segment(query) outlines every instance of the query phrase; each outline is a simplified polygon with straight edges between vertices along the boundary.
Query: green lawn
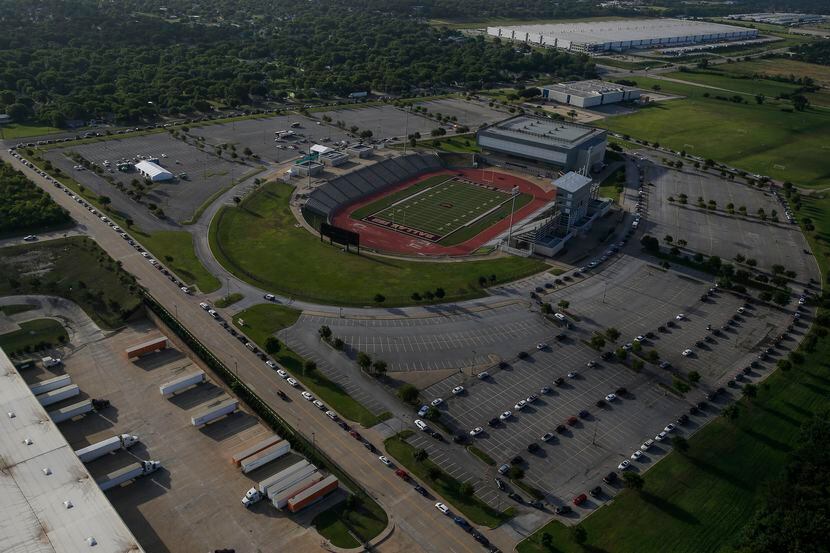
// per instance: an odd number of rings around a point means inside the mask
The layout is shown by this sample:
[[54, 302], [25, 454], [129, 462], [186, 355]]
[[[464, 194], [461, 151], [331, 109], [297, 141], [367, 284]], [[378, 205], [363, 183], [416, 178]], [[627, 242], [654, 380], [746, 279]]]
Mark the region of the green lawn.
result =
[[358, 536], [363, 542], [367, 542], [382, 532], [388, 523], [387, 515], [379, 505], [372, 501], [365, 501], [359, 496], [354, 496], [354, 505], [350, 508], [344, 501], [316, 516], [312, 521], [318, 533], [331, 541], [334, 546], [344, 548], [357, 548], [360, 544], [353, 535]]
[[[719, 65], [716, 69], [705, 71], [692, 71], [667, 73], [662, 76], [732, 91], [743, 94], [755, 95], [762, 94], [770, 99], [782, 94], [787, 95], [795, 93], [800, 88], [797, 84], [780, 82], [766, 79], [737, 78], [724, 72], [732, 70], [730, 65]], [[711, 91], [711, 95], [724, 94], [723, 92]]]
[[[35, 294], [49, 294], [61, 296], [76, 302], [100, 326], [110, 329], [122, 326], [124, 320], [141, 306], [134, 277], [124, 271], [92, 240], [85, 237], [71, 237], [43, 242], [0, 248], [0, 295]], [[38, 276], [20, 276], [34, 273]]]
[[288, 204], [292, 187], [282, 183], [270, 183], [247, 197], [240, 208], [226, 207], [218, 213], [210, 228], [210, 242], [213, 253], [222, 264], [237, 276], [258, 286], [287, 295], [314, 301], [345, 305], [372, 305], [374, 296], [379, 293], [385, 295], [387, 305], [407, 305], [415, 302], [410, 298], [413, 292], [422, 292], [440, 287], [446, 290], [445, 302], [480, 297], [485, 293], [478, 285], [479, 276], [495, 275], [497, 283], [509, 281], [543, 270], [546, 265], [534, 259], [508, 257], [459, 263], [416, 262], [344, 253], [341, 248], [325, 244], [302, 228], [298, 228]]
[[614, 202], [618, 203], [621, 192], [620, 191], [620, 187], [624, 187], [625, 183], [626, 170], [624, 164], [606, 177], [601, 184], [599, 188], [599, 197], [612, 199]]
[[185, 231], [160, 231], [152, 233], [133, 231], [138, 239], [157, 259], [161, 261], [171, 269], [185, 282], [191, 285], [195, 284], [202, 293], [209, 293], [215, 291], [221, 286], [219, 280], [206, 269], [196, 255], [192, 235]]
[[35, 309], [35, 306], [27, 304], [9, 304], [11, 305], [0, 306], [0, 313], [7, 315], [13, 315], [21, 313]]
[[0, 133], [5, 139], [10, 140], [45, 135], [63, 132], [61, 129], [49, 126], [41, 126], [12, 123], [0, 127]]
[[482, 150], [477, 146], [475, 136], [471, 135], [464, 136], [454, 136], [426, 141], [422, 144], [433, 147], [445, 152], [456, 153], [478, 153]]
[[[301, 382], [310, 391], [345, 418], [358, 423], [368, 428], [384, 420], [385, 414], [377, 416], [351, 397], [341, 386], [325, 377], [319, 370], [309, 371], [304, 369], [305, 359], [282, 343], [280, 351], [272, 355], [277, 362]], [[267, 338], [283, 328], [294, 325], [301, 312], [283, 306], [271, 304], [258, 304], [233, 315], [233, 324], [242, 330], [264, 351]], [[239, 319], [244, 319], [245, 327], [239, 326]]]
[[787, 104], [768, 101], [765, 105], [757, 105], [751, 95], [746, 96], [750, 104], [740, 104], [714, 99], [718, 92], [693, 85], [687, 85], [645, 78], [636, 78], [637, 83], [646, 89], [657, 83], [664, 92], [684, 95], [688, 98], [658, 103], [642, 109], [638, 113], [606, 119], [599, 124], [614, 131], [665, 145], [736, 166], [745, 170], [809, 186], [830, 185], [830, 168], [822, 155], [816, 154], [830, 150], [830, 110], [810, 109], [804, 112], [787, 113], [780, 110]]
[[[415, 462], [414, 455], [415, 449], [403, 439], [411, 434], [411, 431], [406, 431], [385, 440], [384, 444], [387, 452], [417, 478], [425, 482], [442, 497], [454, 508], [475, 523], [493, 528], [501, 524], [513, 516], [512, 510], [500, 512], [487, 505], [474, 496], [470, 497], [463, 497], [459, 492], [460, 483], [442, 470], [432, 461], [428, 459], [423, 462]], [[440, 472], [438, 479], [430, 479], [427, 473], [432, 466]]]
[[24, 352], [26, 348], [37, 349], [53, 346], [66, 341], [68, 336], [63, 326], [58, 321], [51, 319], [37, 319], [20, 323], [20, 329], [0, 336], [0, 348], [10, 355]]

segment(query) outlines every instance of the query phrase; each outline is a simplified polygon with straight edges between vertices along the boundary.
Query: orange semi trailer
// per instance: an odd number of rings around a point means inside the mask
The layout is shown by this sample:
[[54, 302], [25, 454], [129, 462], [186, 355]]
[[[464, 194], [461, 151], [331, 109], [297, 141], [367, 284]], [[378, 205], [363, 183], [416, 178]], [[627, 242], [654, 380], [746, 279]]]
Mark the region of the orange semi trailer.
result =
[[151, 353], [165, 349], [169, 347], [169, 339], [165, 336], [161, 336], [159, 337], [128, 348], [124, 351], [128, 359], [138, 358], [143, 355]]

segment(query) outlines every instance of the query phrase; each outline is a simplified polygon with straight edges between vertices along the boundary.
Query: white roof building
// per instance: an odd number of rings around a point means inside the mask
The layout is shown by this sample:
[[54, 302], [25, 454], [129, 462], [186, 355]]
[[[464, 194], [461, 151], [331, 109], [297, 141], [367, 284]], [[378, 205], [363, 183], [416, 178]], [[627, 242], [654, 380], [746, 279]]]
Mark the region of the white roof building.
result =
[[145, 177], [154, 182], [164, 181], [173, 179], [173, 174], [156, 163], [149, 161], [143, 160], [135, 164], [135, 169]]
[[33, 394], [4, 352], [0, 349], [0, 458], [3, 464], [0, 477], [0, 551], [22, 553], [143, 553], [143, 549], [114, 509], [89, 473]]
[[331, 148], [324, 145], [316, 144], [315, 144], [311, 146], [310, 151], [312, 153], [323, 154], [333, 150]]

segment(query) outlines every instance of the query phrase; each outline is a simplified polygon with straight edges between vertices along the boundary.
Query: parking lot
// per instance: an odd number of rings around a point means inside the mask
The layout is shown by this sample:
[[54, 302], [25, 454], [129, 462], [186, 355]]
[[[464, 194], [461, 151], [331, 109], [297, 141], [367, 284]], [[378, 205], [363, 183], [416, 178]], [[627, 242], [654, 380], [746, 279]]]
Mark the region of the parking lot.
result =
[[[318, 142], [332, 146], [339, 141], [352, 141], [344, 131], [331, 125], [322, 124], [319, 120], [297, 115], [250, 119], [226, 123], [205, 125], [191, 128], [189, 134], [194, 137], [204, 137], [207, 144], [215, 145], [224, 144], [234, 144], [238, 152], [242, 152], [246, 148], [250, 148], [253, 153], [258, 155], [263, 162], [280, 163], [306, 154], [310, 146]], [[280, 141], [275, 141], [275, 132], [291, 130], [295, 135]], [[300, 127], [291, 127], [292, 123], [299, 123]]]
[[[141, 442], [128, 450], [106, 456], [87, 465], [95, 479], [139, 460], [161, 460], [162, 469], [128, 485], [108, 491], [107, 496], [146, 551], [199, 553], [219, 547], [232, 546], [246, 550], [268, 549], [276, 540], [300, 551], [318, 547], [320, 538], [310, 526], [311, 517], [332, 503], [332, 497], [297, 516], [289, 517], [263, 502], [246, 511], [239, 502], [242, 496], [253, 484], [300, 459], [293, 453], [245, 475], [229, 461], [232, 454], [259, 441], [271, 433], [252, 416], [240, 411], [200, 429], [191, 426], [190, 417], [215, 398], [226, 393], [220, 386], [207, 382], [166, 399], [159, 394], [159, 384], [198, 368], [191, 359], [174, 349], [148, 355], [132, 363], [124, 359], [124, 349], [160, 334], [147, 322], [133, 325], [101, 341], [76, 344], [64, 353], [65, 371], [83, 391], [82, 397], [107, 398], [112, 406], [77, 420], [61, 423], [59, 427], [73, 448], [78, 449], [117, 434], [128, 433], [138, 435]], [[26, 379], [41, 380], [54, 374], [26, 373]], [[183, 525], [200, 528], [200, 532], [181, 532]]]
[[[689, 250], [707, 255], [716, 255], [725, 260], [733, 260], [737, 253], [757, 260], [759, 269], [767, 271], [776, 263], [796, 272], [798, 280], [805, 282], [810, 278], [819, 278], [817, 266], [811, 256], [804, 253], [808, 245], [798, 226], [787, 223], [782, 205], [769, 193], [727, 180], [712, 174], [698, 172], [691, 169], [679, 171], [648, 163], [647, 181], [655, 185], [649, 187], [649, 215], [645, 228], [648, 233], [662, 241], [666, 235], [687, 241]], [[769, 217], [776, 210], [779, 222], [764, 222], [757, 217], [758, 209], [763, 209]], [[717, 210], [711, 210], [697, 207], [698, 198], [703, 198], [704, 202], [716, 201]], [[688, 195], [688, 203], [684, 206], [679, 203], [680, 194]], [[729, 203], [734, 204], [735, 214], [731, 215], [725, 210]], [[737, 210], [743, 206], [749, 216], [741, 216]], [[675, 201], [669, 202], [668, 197], [673, 197]]]
[[[156, 203], [171, 220], [180, 222], [189, 219], [199, 207], [215, 193], [255, 169], [255, 165], [223, 159], [172, 137], [167, 132], [141, 136], [107, 140], [85, 144], [74, 144], [65, 148], [58, 148], [46, 151], [45, 157], [67, 174], [97, 194], [110, 196], [114, 209], [127, 213], [145, 230], [169, 227], [150, 214], [146, 204]], [[120, 172], [115, 165], [120, 160], [129, 160], [131, 166], [138, 155], [158, 158], [160, 165], [175, 175], [185, 173], [187, 178], [177, 178], [171, 181], [154, 183], [148, 187], [143, 200], [144, 206], [137, 204], [125, 192], [133, 189], [131, 182], [136, 179], [144, 184], [144, 179], [134, 168], [128, 172]], [[123, 192], [90, 170], [76, 170], [72, 168], [78, 164], [64, 155], [74, 151], [91, 162], [102, 165], [106, 159], [112, 166], [104, 173], [126, 187]], [[146, 219], [154, 225], [147, 227]]]
[[346, 129], [356, 125], [360, 130], [370, 130], [373, 134], [373, 139], [395, 138], [399, 140], [418, 131], [422, 136], [428, 136], [431, 130], [440, 126], [437, 122], [413, 113], [388, 105], [379, 106], [359, 107], [329, 111], [315, 114], [321, 118], [325, 116], [331, 117], [334, 124], [341, 120], [345, 125]]
[[485, 103], [464, 100], [456, 98], [445, 99], [433, 100], [416, 104], [418, 106], [426, 108], [431, 114], [436, 115], [440, 113], [444, 116], [456, 116], [458, 124], [466, 126], [473, 130], [477, 129], [480, 126], [497, 122], [512, 116], [509, 113], [491, 108]]

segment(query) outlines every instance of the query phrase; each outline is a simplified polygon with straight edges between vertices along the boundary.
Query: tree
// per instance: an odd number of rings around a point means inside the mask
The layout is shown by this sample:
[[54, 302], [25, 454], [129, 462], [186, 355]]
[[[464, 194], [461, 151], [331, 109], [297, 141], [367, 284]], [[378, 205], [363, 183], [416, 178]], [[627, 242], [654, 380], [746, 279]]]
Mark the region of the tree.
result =
[[670, 244], [673, 242], [673, 238], [672, 236], [667, 234], [664, 238], [664, 242], [668, 243], [666, 244]]
[[367, 370], [371, 366], [372, 360], [370, 356], [364, 352], [358, 352], [356, 358], [357, 363], [363, 370]]
[[398, 389], [397, 394], [399, 398], [403, 401], [407, 403], [413, 404], [417, 402], [419, 396], [419, 392], [417, 388], [411, 384], [406, 383]]
[[553, 313], [553, 309], [550, 303], [546, 302], [545, 302], [541, 305], [540, 309], [543, 314], [549, 314]]
[[99, 196], [98, 200], [100, 204], [106, 208], [107, 207], [112, 204], [111, 203], [111, 198], [107, 196]]
[[524, 470], [520, 467], [515, 465], [510, 467], [507, 474], [511, 480], [521, 480], [524, 476]]
[[269, 336], [265, 342], [265, 348], [266, 352], [273, 355], [279, 352], [281, 348], [281, 344], [279, 340], [274, 336]]
[[731, 421], [735, 421], [740, 415], [738, 404], [731, 404], [722, 410], [721, 415], [725, 418]]
[[541, 544], [544, 548], [548, 549], [552, 549], [553, 545], [553, 540], [552, 535], [547, 532], [543, 532], [542, 536], [541, 537]]
[[619, 330], [614, 327], [610, 327], [605, 330], [605, 334], [608, 338], [609, 340], [613, 342], [617, 340], [620, 336], [621, 334]]
[[242, 198], [239, 196], [235, 196], [234, 195], [233, 200], [236, 206], [238, 206], [241, 204]]
[[459, 493], [462, 497], [467, 498], [471, 498], [475, 491], [473, 485], [468, 482], [463, 482], [459, 487]]
[[599, 333], [594, 333], [590, 340], [590, 344], [593, 348], [597, 350], [601, 350], [605, 345], [605, 338]]
[[312, 360], [306, 360], [303, 365], [303, 374], [310, 373], [314, 373], [317, 369], [317, 363]]
[[580, 546], [585, 544], [587, 540], [587, 532], [582, 525], [573, 526], [571, 530], [573, 541]]
[[639, 473], [631, 472], [623, 472], [623, 483], [626, 488], [637, 491], [641, 491], [644, 486], [644, 479]]
[[685, 454], [689, 448], [689, 444], [685, 437], [679, 436], [674, 436], [671, 441], [672, 447], [681, 454]]
[[440, 287], [435, 289], [435, 297], [439, 299], [441, 299], [445, 297], [446, 293], [444, 289]]
[[751, 400], [757, 397], [757, 386], [751, 383], [747, 383], [749, 384], [744, 385], [743, 390], [744, 395]]
[[432, 481], [437, 481], [442, 474], [440, 470], [435, 466], [428, 466], [426, 472], [428, 479]]
[[559, 301], [557, 305], [562, 311], [567, 310], [570, 304], [570, 302], [564, 299]]
[[766, 98], [763, 94], [758, 94], [755, 96], [755, 100], [758, 105], [762, 105], [764, 102]]
[[322, 339], [327, 340], [331, 338], [332, 334], [331, 328], [326, 325], [322, 325], [318, 330], [318, 334]]
[[628, 353], [625, 349], [621, 348], [619, 348], [615, 350], [615, 354], [618, 360], [623, 361], [628, 357]]
[[418, 292], [414, 292], [411, 296], [411, 299], [416, 302], [418, 302], [422, 300], [422, 296]]
[[415, 461], [421, 463], [428, 459], [429, 455], [427, 451], [423, 448], [419, 448], [413, 453], [413, 457]]
[[133, 219], [129, 218], [126, 218], [125, 220], [125, 224], [127, 227], [128, 228], [132, 228], [132, 227], [134, 223]]
[[385, 300], [386, 299], [385, 296], [379, 293], [377, 293], [374, 297], [374, 301], [379, 304], [383, 303]]
[[810, 102], [804, 95], [800, 94], [796, 94], [792, 96], [791, 95], [790, 99], [792, 103], [795, 110], [801, 112], [805, 111], [805, 109], [809, 106]]
[[654, 253], [659, 253], [659, 241], [654, 237], [648, 235], [644, 235], [641, 239], [641, 244], [645, 250]]
[[387, 363], [382, 360], [377, 360], [372, 364], [372, 368], [375, 375], [379, 377], [384, 375], [387, 371]]

